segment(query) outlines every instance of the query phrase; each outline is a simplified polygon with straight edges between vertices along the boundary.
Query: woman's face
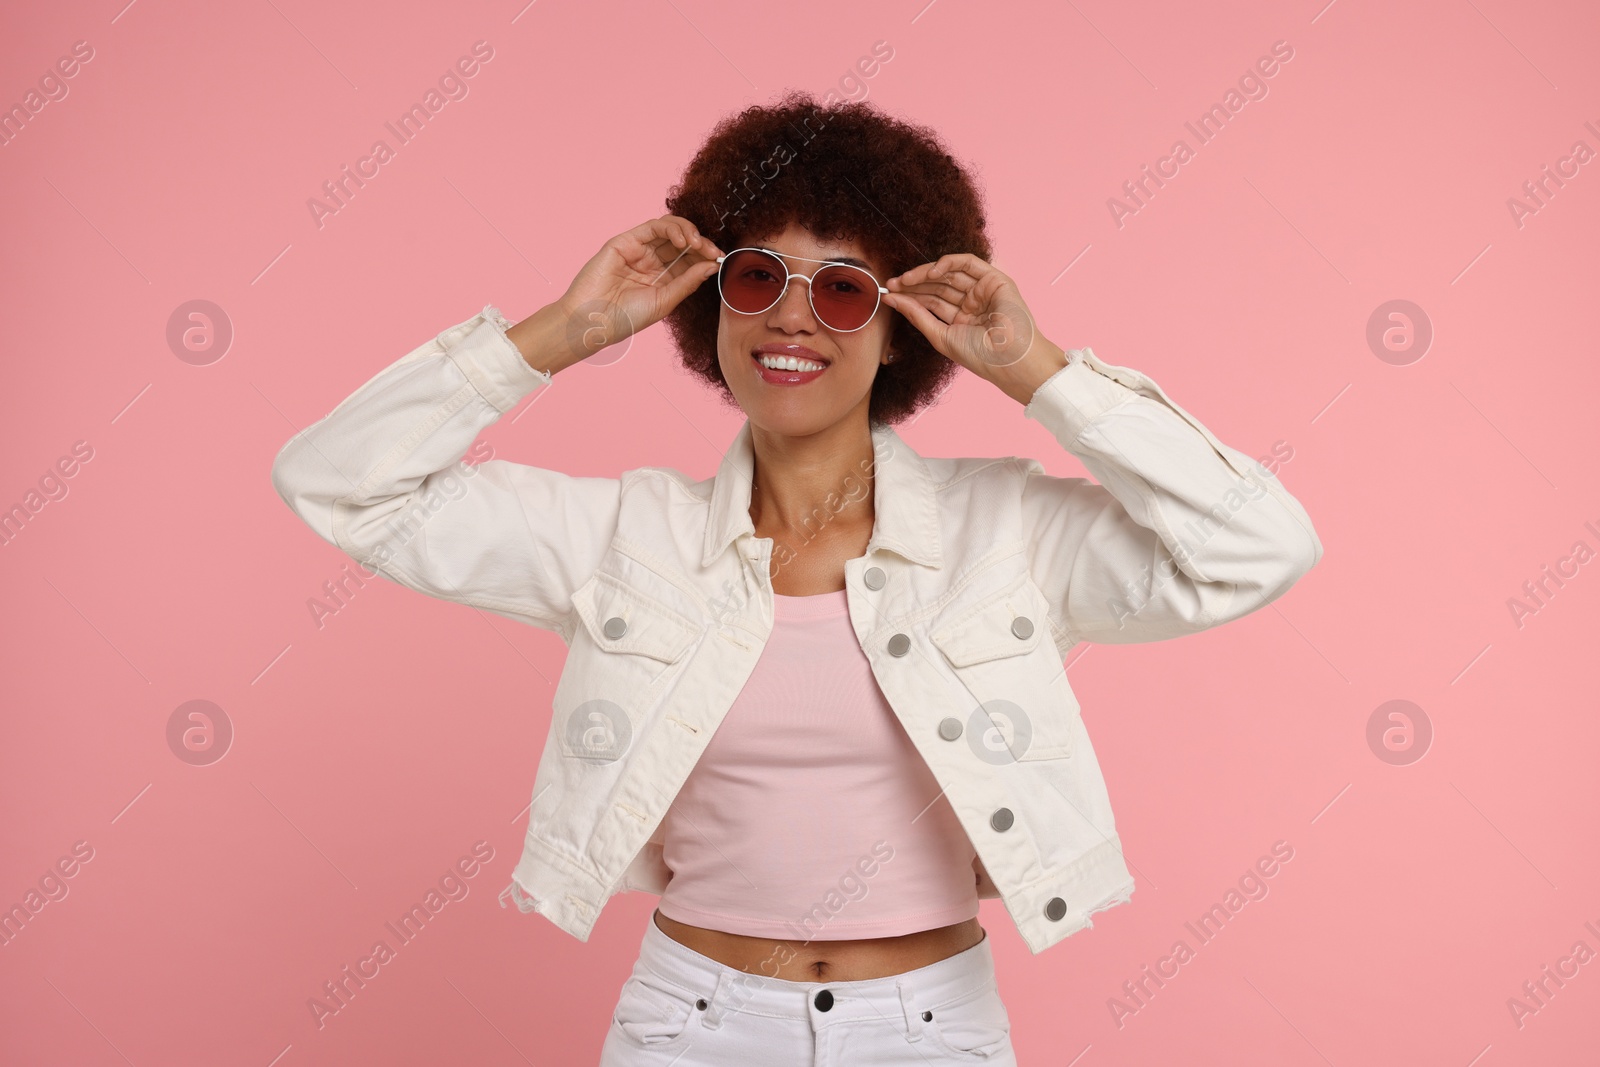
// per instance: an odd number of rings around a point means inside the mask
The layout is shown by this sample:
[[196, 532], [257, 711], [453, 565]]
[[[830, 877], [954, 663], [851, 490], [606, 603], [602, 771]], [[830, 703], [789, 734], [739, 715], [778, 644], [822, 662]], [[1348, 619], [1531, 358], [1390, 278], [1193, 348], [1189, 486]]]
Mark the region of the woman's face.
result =
[[[735, 312], [722, 302], [718, 333], [719, 366], [736, 399], [754, 427], [782, 436], [805, 436], [828, 429], [843, 420], [859, 418], [866, 425], [872, 383], [887, 353], [895, 312], [881, 303], [870, 322], [855, 332], [836, 332], [819, 322], [810, 304], [807, 282], [792, 278], [778, 302], [766, 312], [750, 314]], [[762, 240], [744, 240], [743, 247], [762, 247], [786, 256], [807, 258], [784, 260], [791, 272], [809, 277], [823, 265], [813, 260], [857, 260], [882, 283], [886, 280], [882, 267], [853, 240], [819, 242], [810, 232], [791, 222], [783, 231]], [[781, 381], [795, 372], [764, 372], [755, 349], [762, 345], [791, 346], [769, 356], [781, 356], [784, 352], [825, 365], [822, 371], [793, 383]]]

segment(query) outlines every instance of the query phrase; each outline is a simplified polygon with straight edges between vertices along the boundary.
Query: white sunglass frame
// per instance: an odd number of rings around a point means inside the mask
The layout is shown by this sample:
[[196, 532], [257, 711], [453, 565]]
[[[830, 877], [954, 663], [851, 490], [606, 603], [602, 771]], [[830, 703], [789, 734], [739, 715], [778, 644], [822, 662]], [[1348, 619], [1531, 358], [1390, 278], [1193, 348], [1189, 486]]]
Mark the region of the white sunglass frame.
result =
[[[799, 278], [806, 282], [808, 303], [817, 321], [833, 332], [840, 333], [856, 332], [870, 324], [882, 304], [882, 296], [890, 292], [870, 272], [854, 264], [833, 260], [821, 260], [778, 253], [768, 249], [747, 246], [735, 249], [717, 258], [719, 297], [725, 307], [738, 314], [751, 315], [765, 314], [778, 304], [787, 292], [791, 280]], [[812, 277], [824, 267], [819, 267], [809, 276], [789, 271], [786, 259], [794, 259], [826, 265], [838, 266], [860, 273], [870, 280], [876, 289], [874, 308], [862, 325], [849, 330], [833, 327], [824, 320], [814, 303], [814, 292], [811, 285]], [[722, 289], [722, 264], [741, 251], [752, 251], [777, 259], [787, 275], [773, 302], [759, 311], [745, 312], [733, 307], [728, 301]]]

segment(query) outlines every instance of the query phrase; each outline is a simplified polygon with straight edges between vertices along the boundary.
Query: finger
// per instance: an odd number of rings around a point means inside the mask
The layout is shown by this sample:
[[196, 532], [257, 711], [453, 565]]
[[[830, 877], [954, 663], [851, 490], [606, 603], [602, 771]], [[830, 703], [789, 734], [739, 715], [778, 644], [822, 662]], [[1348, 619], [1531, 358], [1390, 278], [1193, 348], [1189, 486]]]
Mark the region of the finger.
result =
[[655, 284], [674, 269], [681, 255], [668, 238], [664, 237], [646, 246], [646, 256], [641, 258], [636, 268], [649, 276], [651, 284]]
[[664, 258], [664, 262], [671, 258], [678, 257], [691, 248], [693, 233], [692, 227], [686, 220], [674, 215], [668, 215], [659, 220], [661, 239], [660, 251], [666, 251], [669, 245], [672, 251], [672, 256]]
[[997, 285], [970, 282], [963, 274], [959, 282], [927, 281], [897, 290], [915, 296], [936, 296], [947, 305], [974, 316], [980, 313], [988, 304]]
[[982, 292], [985, 287], [986, 278], [972, 276], [963, 271], [955, 271], [935, 276], [930, 280], [957, 288], [964, 293]]
[[1009, 283], [1008, 277], [996, 269], [991, 269], [980, 276], [975, 277], [962, 270], [949, 271], [920, 283], [916, 291], [936, 292], [961, 305], [965, 311], [975, 313], [988, 306]]
[[[939, 281], [964, 280], [969, 283], [976, 283], [987, 271], [981, 270], [975, 265], [957, 262], [957, 256], [946, 256], [934, 261], [917, 266], [899, 276], [897, 280], [906, 285], [918, 284], [930, 280]], [[960, 253], [975, 264], [982, 264], [982, 260]]]
[[649, 224], [646, 232], [635, 235], [639, 246], [648, 254], [664, 265], [671, 261], [678, 251], [666, 226], [658, 220]]
[[702, 238], [697, 228], [689, 220], [673, 215], [673, 224], [679, 237], [678, 247], [692, 251], [696, 249]]
[[948, 272], [963, 271], [975, 278], [979, 278], [995, 269], [985, 261], [978, 257], [969, 253], [953, 253], [942, 257], [934, 263], [931, 271], [934, 276], [941, 276]]
[[927, 281], [911, 286], [902, 287], [894, 290], [909, 295], [933, 295], [954, 303], [959, 303], [965, 299], [969, 291], [956, 286], [942, 282]]
[[980, 286], [964, 291], [958, 303], [960, 310], [970, 315], [977, 315], [989, 306], [990, 295], [984, 293]]
[[696, 262], [703, 261], [715, 261], [721, 254], [714, 244], [702, 235], [691, 231], [687, 252]]
[[693, 262], [697, 263], [703, 260], [715, 260], [721, 256], [722, 252], [691, 223], [676, 216], [670, 216], [670, 231], [674, 236], [673, 245], [676, 256], [689, 258]]
[[998, 278], [996, 274], [974, 275], [963, 269], [948, 269], [941, 271], [931, 271], [926, 282], [954, 287], [965, 293], [978, 292], [982, 293], [985, 289], [985, 283], [992, 279]]
[[725, 253], [714, 242], [702, 235], [699, 236], [701, 254], [714, 261], [722, 257]]
[[697, 264], [703, 260], [714, 260], [721, 256], [721, 251], [686, 220], [674, 215], [666, 215], [641, 225], [628, 233], [654, 258], [658, 266], [651, 273], [668, 268], [681, 271], [684, 266]]
[[987, 265], [981, 260], [964, 252], [942, 256], [935, 260], [918, 266], [902, 277], [908, 278], [912, 275], [917, 275], [916, 280], [922, 280], [929, 277], [936, 278], [960, 271], [968, 274], [973, 277], [980, 277]]
[[892, 302], [891, 306], [905, 317], [933, 344], [936, 349], [940, 349], [948, 326], [914, 298], [900, 294], [892, 294], [884, 299]]
[[672, 216], [662, 216], [643, 223], [627, 232], [645, 245], [657, 245], [663, 242], [670, 242], [670, 229]]
[[714, 262], [703, 261], [687, 269], [663, 286], [668, 308], [674, 308], [700, 285], [716, 273]]
[[925, 263], [914, 267], [889, 280], [888, 286], [892, 289], [898, 286], [903, 286], [907, 287], [921, 283], [926, 279], [927, 273], [935, 264], [931, 263]]
[[703, 263], [704, 259], [695, 253], [687, 238], [680, 234], [673, 235], [684, 242], [681, 246], [674, 240], [663, 241], [657, 250], [657, 255], [664, 268], [681, 274], [685, 270]]
[[960, 305], [933, 294], [911, 294], [911, 299], [930, 311], [946, 324], [954, 324], [961, 310]]

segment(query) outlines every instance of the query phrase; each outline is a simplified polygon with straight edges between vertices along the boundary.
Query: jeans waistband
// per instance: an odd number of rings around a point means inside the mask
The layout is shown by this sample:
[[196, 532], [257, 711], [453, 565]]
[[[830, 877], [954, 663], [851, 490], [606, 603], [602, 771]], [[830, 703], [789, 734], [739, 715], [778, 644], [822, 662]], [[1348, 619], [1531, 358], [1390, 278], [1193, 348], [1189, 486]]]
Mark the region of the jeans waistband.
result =
[[737, 970], [702, 954], [668, 936], [656, 923], [652, 912], [635, 969], [643, 969], [708, 1001], [702, 1026], [714, 1029], [727, 1017], [740, 1012], [809, 1022], [814, 1031], [843, 1022], [867, 1019], [901, 1024], [911, 1041], [920, 1039], [924, 1014], [973, 994], [995, 982], [991, 947], [986, 930], [982, 941], [948, 958], [896, 975], [850, 981], [799, 982]]

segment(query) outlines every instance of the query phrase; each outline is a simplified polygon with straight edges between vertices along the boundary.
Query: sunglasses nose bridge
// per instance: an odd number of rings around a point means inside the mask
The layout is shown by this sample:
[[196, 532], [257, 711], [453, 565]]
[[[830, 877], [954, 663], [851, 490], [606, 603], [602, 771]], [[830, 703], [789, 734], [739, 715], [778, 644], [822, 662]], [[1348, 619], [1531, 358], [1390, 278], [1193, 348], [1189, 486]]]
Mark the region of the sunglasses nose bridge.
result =
[[812, 299], [811, 277], [791, 272], [785, 280], [777, 296], [771, 305], [766, 309], [767, 313], [781, 312], [787, 298], [792, 290], [790, 283], [800, 281], [805, 283], [803, 306], [806, 312], [820, 324], [825, 325], [816, 308]]

